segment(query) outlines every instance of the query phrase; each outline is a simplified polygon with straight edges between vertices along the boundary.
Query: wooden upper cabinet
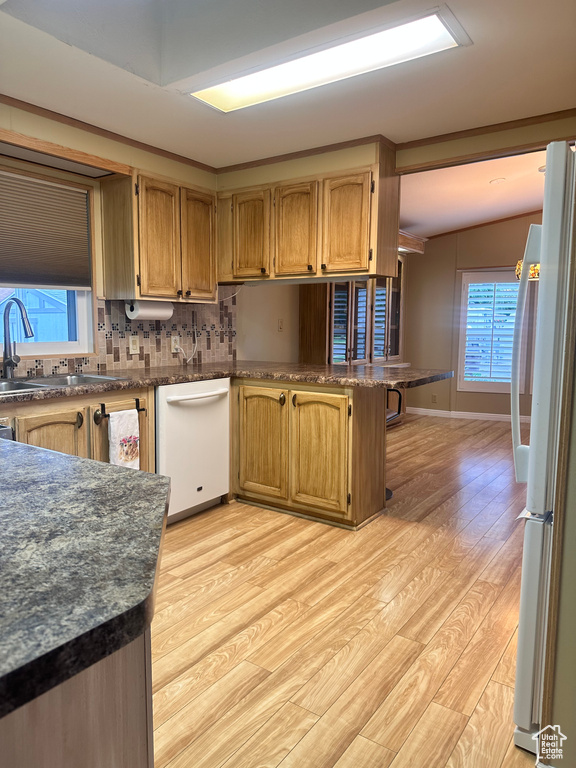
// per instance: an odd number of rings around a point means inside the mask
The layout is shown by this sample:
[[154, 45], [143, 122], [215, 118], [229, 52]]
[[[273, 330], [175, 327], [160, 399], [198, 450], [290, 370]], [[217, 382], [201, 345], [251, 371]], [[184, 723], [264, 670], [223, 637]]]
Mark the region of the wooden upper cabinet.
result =
[[214, 299], [216, 292], [215, 216], [215, 199], [213, 195], [203, 193], [187, 188], [180, 189], [181, 212], [182, 287], [184, 298]]
[[181, 285], [180, 224], [179, 186], [139, 176], [139, 218], [141, 295], [146, 296], [177, 298]]
[[275, 227], [275, 274], [302, 274], [315, 273], [317, 269], [317, 259], [318, 181], [311, 181], [302, 183], [276, 187], [274, 195], [275, 205], [274, 209]]
[[290, 393], [291, 403], [290, 466], [291, 470], [290, 497], [292, 502], [321, 509], [346, 516], [348, 512], [348, 396], [299, 391]]
[[355, 270], [367, 270], [369, 266], [371, 189], [371, 171], [324, 180], [323, 225], [323, 247], [321, 273]]
[[277, 499], [288, 499], [288, 391], [276, 388], [241, 386], [239, 406], [239, 488], [244, 491]]
[[269, 189], [263, 189], [235, 194], [232, 198], [233, 212], [233, 265], [235, 277], [256, 277], [270, 274], [270, 208], [271, 194]]
[[83, 457], [88, 457], [87, 441], [86, 407], [35, 416], [24, 416], [16, 418], [16, 438], [20, 442], [72, 455]]

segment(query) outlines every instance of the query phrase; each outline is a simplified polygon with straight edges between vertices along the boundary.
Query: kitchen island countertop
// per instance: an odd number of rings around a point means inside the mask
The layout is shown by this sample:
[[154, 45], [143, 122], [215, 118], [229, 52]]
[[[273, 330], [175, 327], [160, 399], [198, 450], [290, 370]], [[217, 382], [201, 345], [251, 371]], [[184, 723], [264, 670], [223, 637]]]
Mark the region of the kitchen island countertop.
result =
[[403, 366], [353, 365], [317, 365], [256, 361], [238, 361], [227, 363], [208, 363], [192, 365], [176, 365], [152, 368], [137, 368], [105, 371], [106, 375], [120, 377], [116, 380], [104, 380], [96, 384], [83, 384], [70, 387], [49, 388], [0, 395], [0, 404], [29, 401], [144, 387], [231, 377], [342, 386], [393, 388], [411, 388], [453, 377], [454, 372], [449, 370], [423, 369]]
[[80, 458], [0, 439], [0, 465], [2, 469], [2, 543], [0, 559], [0, 718], [68, 679], [139, 637], [149, 625], [153, 614], [154, 585], [164, 527], [169, 490], [168, 478]]

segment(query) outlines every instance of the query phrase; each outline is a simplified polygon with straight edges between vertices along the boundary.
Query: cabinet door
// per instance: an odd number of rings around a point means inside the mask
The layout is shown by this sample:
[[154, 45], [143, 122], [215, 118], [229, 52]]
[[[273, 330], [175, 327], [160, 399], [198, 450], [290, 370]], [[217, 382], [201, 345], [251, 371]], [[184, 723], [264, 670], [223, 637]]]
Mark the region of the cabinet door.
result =
[[181, 261], [179, 187], [175, 185], [158, 181], [145, 177], [139, 177], [139, 221], [141, 294], [145, 296], [163, 297], [176, 299], [181, 288]]
[[215, 235], [215, 200], [214, 196], [185, 188], [181, 188], [181, 239], [182, 261], [182, 286], [184, 298], [214, 299], [216, 292]]
[[[91, 428], [91, 459], [109, 463], [108, 418], [100, 419], [101, 404], [89, 407], [89, 416]], [[149, 472], [154, 472], [154, 458], [148, 438], [149, 417], [148, 412], [148, 398], [139, 398], [139, 406], [145, 410], [139, 412], [139, 447], [140, 469]], [[109, 403], [103, 400], [107, 414], [136, 408], [135, 398]]]
[[275, 192], [275, 270], [275, 274], [286, 274], [315, 273], [317, 268], [317, 209], [318, 181], [276, 187]]
[[368, 270], [369, 262], [370, 208], [371, 196], [371, 173], [367, 172], [344, 177], [326, 179], [324, 183], [323, 238], [323, 248], [321, 268], [323, 272], [334, 272], [360, 270]]
[[18, 441], [24, 443], [76, 456], [87, 457], [87, 442], [86, 411], [85, 407], [77, 409], [45, 414], [37, 416], [25, 416], [16, 418], [16, 436]]
[[233, 195], [233, 254], [234, 276], [243, 277], [268, 275], [270, 271], [270, 190], [256, 190]]
[[287, 477], [288, 473], [288, 392], [277, 388], [241, 386], [239, 408], [239, 484], [240, 490], [277, 499], [287, 499], [288, 493]]
[[306, 506], [312, 506], [344, 515], [348, 514], [348, 396], [308, 392], [291, 392], [290, 465], [291, 476], [290, 487], [290, 497], [292, 502]]

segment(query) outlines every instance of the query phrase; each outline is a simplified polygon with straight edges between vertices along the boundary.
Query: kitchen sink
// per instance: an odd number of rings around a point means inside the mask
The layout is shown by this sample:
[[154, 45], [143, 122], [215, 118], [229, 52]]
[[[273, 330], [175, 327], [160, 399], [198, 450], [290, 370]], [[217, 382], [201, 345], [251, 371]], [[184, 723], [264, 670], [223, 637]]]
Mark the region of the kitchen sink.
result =
[[38, 384], [27, 381], [8, 379], [10, 380], [0, 380], [0, 394], [13, 393], [31, 391], [38, 389], [45, 389], [47, 385]]
[[34, 384], [39, 384], [40, 386], [63, 387], [67, 387], [102, 383], [108, 381], [118, 381], [125, 380], [120, 377], [116, 377], [103, 375], [89, 374], [72, 374], [68, 375], [59, 375], [40, 377], [35, 377], [33, 380]]

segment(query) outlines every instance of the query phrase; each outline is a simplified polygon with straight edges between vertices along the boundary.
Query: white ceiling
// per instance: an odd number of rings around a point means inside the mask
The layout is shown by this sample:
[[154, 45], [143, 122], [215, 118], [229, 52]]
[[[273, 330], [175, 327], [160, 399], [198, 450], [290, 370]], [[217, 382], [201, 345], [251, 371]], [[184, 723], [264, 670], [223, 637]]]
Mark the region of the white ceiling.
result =
[[403, 176], [401, 180], [401, 229], [416, 235], [427, 237], [495, 220], [541, 210], [543, 201], [545, 174], [537, 170], [545, 165], [545, 151], [527, 154]]
[[[377, 134], [401, 142], [574, 108], [576, 2], [563, 0], [451, 0], [449, 7], [474, 43], [469, 45], [225, 115], [185, 95], [185, 88], [206, 86], [247, 69], [264, 66], [361, 31], [399, 22], [431, 9], [428, 0], [178, 0], [0, 0], [0, 92], [149, 144], [218, 167]], [[451, 229], [466, 225], [463, 175], [451, 182], [452, 173], [476, 174], [479, 164], [414, 176], [403, 181], [402, 217], [406, 230], [431, 234], [443, 217], [438, 193], [430, 194], [429, 184], [444, 183], [443, 207], [463, 211], [442, 225]], [[496, 197], [501, 205], [495, 218], [521, 212], [532, 203], [521, 201], [513, 213], [506, 197], [512, 186], [488, 191], [477, 181], [484, 193], [486, 210], [493, 210]], [[431, 212], [426, 223], [414, 206], [427, 206]], [[467, 210], [477, 211], [477, 201], [471, 192]], [[515, 185], [517, 194], [525, 191], [522, 183]]]

